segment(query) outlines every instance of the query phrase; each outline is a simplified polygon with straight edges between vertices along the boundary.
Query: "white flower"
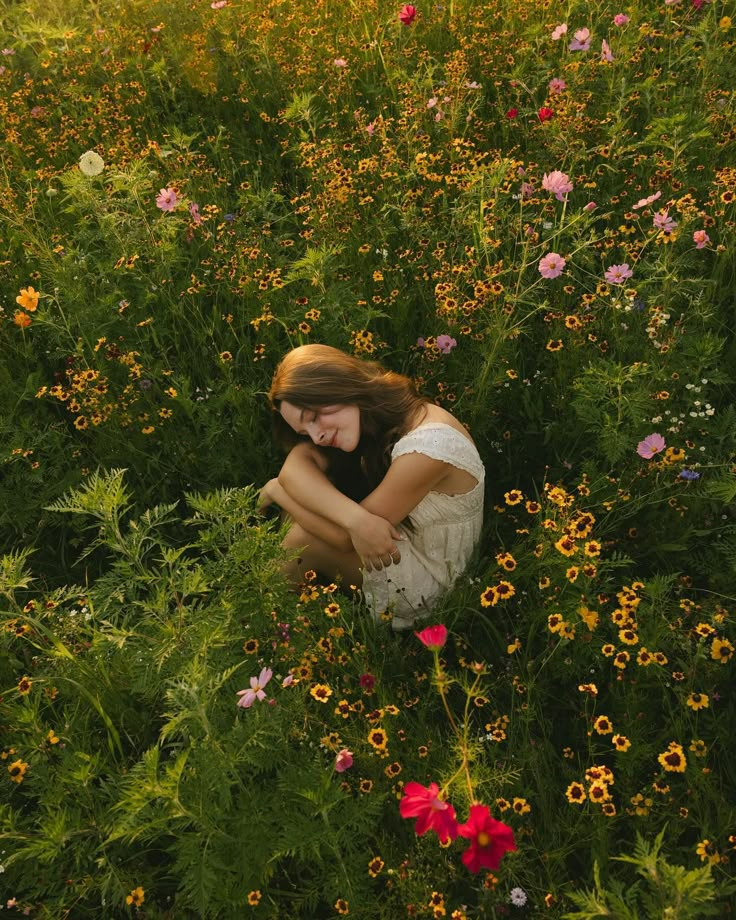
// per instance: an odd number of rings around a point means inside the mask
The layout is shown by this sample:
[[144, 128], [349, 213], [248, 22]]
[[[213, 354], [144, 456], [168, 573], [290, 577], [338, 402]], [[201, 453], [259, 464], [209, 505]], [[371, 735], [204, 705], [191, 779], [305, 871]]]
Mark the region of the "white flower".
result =
[[513, 906], [522, 907], [527, 903], [527, 896], [524, 890], [519, 887], [514, 887], [510, 893], [510, 899]]
[[90, 150], [82, 155], [79, 162], [79, 168], [85, 176], [92, 177], [99, 175], [104, 171], [105, 164], [102, 158], [94, 151]]

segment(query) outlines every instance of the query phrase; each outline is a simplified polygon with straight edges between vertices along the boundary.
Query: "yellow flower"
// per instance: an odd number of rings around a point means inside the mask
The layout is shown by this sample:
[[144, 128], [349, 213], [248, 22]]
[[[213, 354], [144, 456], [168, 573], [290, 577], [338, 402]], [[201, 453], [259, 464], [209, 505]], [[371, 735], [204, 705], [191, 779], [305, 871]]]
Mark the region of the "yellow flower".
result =
[[687, 699], [686, 705], [695, 711], [709, 707], [709, 698], [707, 694], [692, 692]]
[[599, 620], [599, 616], [597, 612], [588, 608], [588, 607], [584, 605], [579, 608], [578, 613], [588, 629], [592, 631], [597, 627]]
[[349, 903], [346, 899], [338, 898], [334, 905], [337, 912], [341, 915], [345, 915], [349, 914]]
[[712, 842], [706, 838], [698, 843], [696, 847], [696, 853], [704, 863], [706, 861], [713, 865], [720, 863], [720, 855]]
[[20, 305], [23, 309], [33, 313], [37, 309], [39, 298], [39, 294], [31, 285], [27, 288], [20, 290], [20, 294], [16, 298], [16, 303]]
[[257, 906], [261, 899], [262, 895], [260, 890], [251, 890], [247, 897], [247, 901], [250, 906]]
[[609, 734], [613, 731], [613, 727], [608, 716], [602, 715], [597, 717], [593, 724], [593, 728], [598, 734], [603, 735]]
[[377, 877], [380, 873], [384, 867], [385, 863], [380, 856], [374, 856], [370, 861], [368, 865], [368, 869], [369, 875], [373, 878]]
[[723, 16], [719, 21], [719, 29], [724, 32], [729, 30], [732, 25], [732, 21], [731, 17], [727, 16]]
[[508, 492], [504, 493], [504, 498], [507, 505], [512, 506], [519, 504], [524, 498], [523, 492], [515, 489]]
[[371, 730], [368, 735], [368, 741], [375, 750], [380, 751], [385, 751], [387, 746], [388, 738], [387, 734], [384, 729], [378, 727]]
[[145, 899], [144, 889], [139, 886], [131, 891], [131, 893], [125, 898], [126, 904], [137, 907], [141, 906]]
[[724, 664], [728, 662], [733, 655], [734, 651], [734, 647], [730, 641], [726, 639], [714, 638], [711, 648], [711, 658]]
[[667, 751], [658, 755], [658, 761], [663, 768], [668, 772], [684, 772], [687, 765], [685, 754], [681, 746], [675, 742], [671, 742]]
[[8, 772], [12, 781], [18, 784], [22, 783], [24, 778], [25, 773], [28, 767], [28, 763], [23, 762], [20, 758], [12, 763], [7, 768]]
[[615, 734], [612, 738], [612, 742], [617, 751], [624, 752], [629, 750], [631, 746], [631, 742], [626, 736], [619, 734]]
[[512, 807], [515, 812], [520, 815], [524, 815], [531, 812], [531, 807], [525, 798], [519, 797], [513, 797]]
[[578, 782], [573, 782], [568, 786], [565, 794], [569, 802], [575, 804], [582, 804], [587, 797], [584, 786]]
[[47, 741], [52, 745], [59, 743], [59, 738], [52, 729], [47, 734]]
[[316, 700], [325, 704], [333, 692], [329, 685], [317, 683], [310, 688], [310, 695]]

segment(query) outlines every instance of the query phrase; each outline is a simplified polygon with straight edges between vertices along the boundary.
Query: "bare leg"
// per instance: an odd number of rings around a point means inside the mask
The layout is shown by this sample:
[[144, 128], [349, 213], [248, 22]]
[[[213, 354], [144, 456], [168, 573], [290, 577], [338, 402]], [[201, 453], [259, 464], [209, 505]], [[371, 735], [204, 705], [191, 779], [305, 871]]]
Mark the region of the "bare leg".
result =
[[300, 556], [284, 566], [284, 573], [295, 586], [304, 582], [304, 572], [311, 569], [334, 581], [338, 580], [345, 586], [354, 585], [358, 587], [362, 585], [362, 575], [359, 556], [354, 552], [343, 552], [315, 537], [298, 524], [293, 522], [283, 542], [284, 548], [300, 550]]

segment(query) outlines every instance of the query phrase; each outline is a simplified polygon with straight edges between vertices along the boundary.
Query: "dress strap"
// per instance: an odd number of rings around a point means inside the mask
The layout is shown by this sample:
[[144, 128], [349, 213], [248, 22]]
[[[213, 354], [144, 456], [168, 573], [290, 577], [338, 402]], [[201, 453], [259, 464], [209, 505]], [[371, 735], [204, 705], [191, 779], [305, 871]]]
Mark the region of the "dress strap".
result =
[[397, 441], [392, 450], [392, 459], [408, 453], [421, 453], [450, 464], [471, 474], [481, 483], [484, 479], [484, 465], [473, 442], [454, 427], [443, 422], [430, 422], [421, 425], [409, 432]]

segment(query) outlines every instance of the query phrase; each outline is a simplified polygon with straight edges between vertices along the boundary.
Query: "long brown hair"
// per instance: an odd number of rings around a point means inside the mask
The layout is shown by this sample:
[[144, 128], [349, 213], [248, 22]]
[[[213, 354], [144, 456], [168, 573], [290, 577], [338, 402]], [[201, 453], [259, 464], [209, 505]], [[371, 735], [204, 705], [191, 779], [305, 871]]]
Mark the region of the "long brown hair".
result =
[[307, 344], [296, 348], [286, 354], [276, 369], [269, 392], [276, 439], [288, 450], [305, 437], [297, 434], [284, 420], [279, 411], [283, 400], [303, 410], [338, 404], [358, 406], [360, 413], [360, 440], [351, 464], [350, 455], [337, 451], [327, 451], [333, 468], [360, 475], [354, 464], [357, 459], [366, 482], [366, 494], [378, 485], [390, 465], [390, 451], [394, 444], [406, 431], [410, 421], [428, 400], [420, 395], [415, 384], [410, 378], [387, 369], [379, 362], [360, 359], [327, 345]]

